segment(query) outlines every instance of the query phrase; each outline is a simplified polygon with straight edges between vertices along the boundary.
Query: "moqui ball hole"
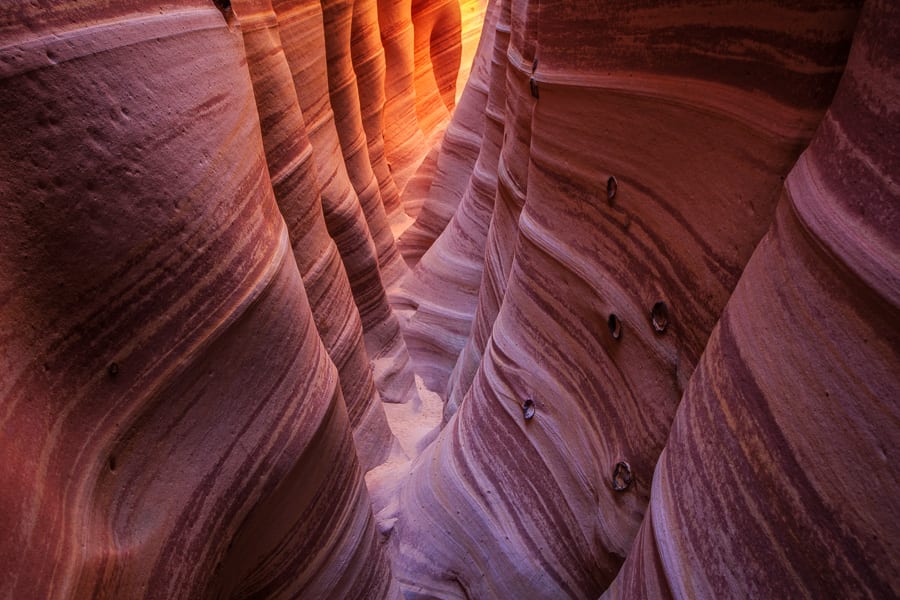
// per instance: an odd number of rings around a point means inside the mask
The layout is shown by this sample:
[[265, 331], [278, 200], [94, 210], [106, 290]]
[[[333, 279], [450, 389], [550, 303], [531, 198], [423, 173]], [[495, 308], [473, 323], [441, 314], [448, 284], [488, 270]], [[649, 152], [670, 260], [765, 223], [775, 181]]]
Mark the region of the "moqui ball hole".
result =
[[523, 416], [525, 420], [530, 420], [534, 417], [535, 413], [535, 402], [531, 399], [527, 399], [522, 405]]
[[619, 340], [621, 336], [622, 332], [622, 324], [620, 319], [614, 314], [610, 314], [608, 320], [608, 327], [611, 335], [615, 340]]
[[614, 491], [626, 491], [633, 481], [633, 477], [630, 466], [627, 462], [622, 461], [617, 463], [614, 468], [612, 479], [612, 487]]
[[651, 322], [654, 329], [657, 333], [663, 333], [669, 325], [669, 314], [667, 306], [664, 302], [660, 301], [654, 304], [651, 311]]
[[607, 198], [610, 203], [616, 196], [618, 187], [616, 178], [613, 176], [609, 176], [607, 183]]

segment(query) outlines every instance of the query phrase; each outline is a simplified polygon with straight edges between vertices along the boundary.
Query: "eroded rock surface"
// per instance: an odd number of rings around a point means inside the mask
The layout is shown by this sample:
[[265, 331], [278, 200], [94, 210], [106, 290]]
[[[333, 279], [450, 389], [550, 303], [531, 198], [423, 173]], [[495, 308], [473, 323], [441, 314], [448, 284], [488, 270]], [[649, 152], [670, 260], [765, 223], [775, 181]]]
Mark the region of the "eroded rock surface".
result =
[[892, 597], [900, 595], [896, 450], [900, 428], [900, 190], [900, 60], [898, 8], [886, 0], [857, 1], [628, 3], [515, 0], [169, 0], [149, 3], [41, 0], [0, 7], [0, 468], [0, 595], [17, 598], [145, 597], [416, 598]]
[[[412, 273], [430, 288], [410, 320], [409, 345], [437, 389], [446, 382], [448, 424], [415, 465], [401, 497], [396, 574], [409, 589], [441, 597], [594, 597], [605, 591], [630, 551], [651, 495], [651, 481], [682, 395], [752, 252], [772, 222], [783, 181], [821, 121], [841, 75], [856, 22], [858, 6], [836, 3], [762, 7], [750, 18], [742, 6], [721, 3], [713, 10], [685, 7], [624, 7], [619, 4], [552, 5], [513, 1], [510, 6], [510, 36], [505, 73], [505, 111], [492, 212], [473, 210], [461, 202], [453, 219], [490, 215], [477, 308], [468, 341], [454, 364], [465, 301], [473, 297], [469, 279], [444, 276], [459, 271], [447, 247], [473, 244], [479, 238], [450, 224]], [[726, 596], [753, 593], [753, 588], [736, 584]], [[892, 394], [884, 387], [876, 394], [884, 403]]]
[[2, 526], [0, 594], [14, 598], [278, 596], [390, 596], [394, 587], [387, 558], [378, 540], [337, 373], [320, 339], [269, 178], [241, 36], [209, 2], [184, 1], [147, 13], [143, 2], [19, 5], [4, 9], [0, 103], [7, 117], [0, 125], [3, 228], [0, 333], [2, 339], [0, 505]]

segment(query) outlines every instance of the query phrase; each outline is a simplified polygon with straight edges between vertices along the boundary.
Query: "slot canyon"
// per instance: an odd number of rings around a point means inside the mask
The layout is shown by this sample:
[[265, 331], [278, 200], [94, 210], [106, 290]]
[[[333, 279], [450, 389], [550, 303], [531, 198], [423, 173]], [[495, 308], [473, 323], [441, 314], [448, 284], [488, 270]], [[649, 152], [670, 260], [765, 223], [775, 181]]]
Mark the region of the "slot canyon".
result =
[[0, 0], [0, 583], [0, 598], [592, 599], [900, 598], [900, 439], [900, 4], [893, 0], [653, 0]]

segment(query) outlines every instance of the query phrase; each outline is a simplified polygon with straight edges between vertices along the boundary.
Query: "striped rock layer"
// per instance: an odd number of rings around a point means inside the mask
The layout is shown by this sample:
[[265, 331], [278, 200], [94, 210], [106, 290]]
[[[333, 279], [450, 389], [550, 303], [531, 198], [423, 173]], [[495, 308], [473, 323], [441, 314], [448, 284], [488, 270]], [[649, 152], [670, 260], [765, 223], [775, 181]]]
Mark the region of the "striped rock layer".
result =
[[814, 139], [787, 177], [772, 225], [754, 253], [716, 327], [686, 391], [652, 481], [651, 503], [636, 544], [606, 598], [754, 597], [758, 598], [895, 597], [900, 593], [896, 541], [900, 535], [900, 500], [896, 494], [898, 470], [891, 456], [900, 445], [900, 381], [896, 372], [900, 357], [900, 190], [893, 178], [900, 170], [898, 102], [900, 87], [900, 46], [897, 35], [900, 10], [894, 3], [878, 0], [865, 4], [844, 78]]
[[[284, 53], [290, 67], [300, 108], [304, 117], [320, 182], [325, 223], [341, 254], [363, 325], [366, 348], [373, 363], [376, 385], [383, 401], [394, 402], [416, 401], [416, 390], [407, 350], [397, 318], [389, 305], [380, 269], [378, 247], [373, 241], [371, 224], [376, 232], [389, 234], [383, 205], [374, 211], [382, 216], [380, 221], [370, 223], [349, 174], [331, 101], [329, 74], [322, 7], [317, 1], [274, 0], [273, 4], [276, 14]], [[370, 189], [374, 195], [368, 199], [380, 201], [377, 185], [372, 178]], [[355, 77], [348, 75], [344, 88], [355, 87]], [[365, 137], [356, 139], [360, 153], [365, 150]], [[359, 110], [347, 112], [359, 118]]]
[[[474, 212], [461, 202], [454, 219], [490, 217], [484, 248], [484, 264], [470, 336], [451, 376], [447, 426], [416, 462], [402, 494], [395, 532], [395, 574], [410, 595], [425, 597], [596, 597], [608, 587], [632, 548], [650, 500], [654, 469], [669, 436], [678, 404], [753, 251], [772, 224], [784, 180], [820, 124], [842, 74], [860, 6], [853, 2], [759, 3], [753, 11], [736, 2], [628, 6], [611, 2], [536, 2], [513, 0], [510, 4], [510, 37], [506, 53], [503, 128], [492, 211]], [[440, 382], [462, 326], [455, 311], [470, 290], [469, 279], [446, 279], [432, 306], [421, 303], [409, 323], [420, 317], [432, 333], [433, 377]], [[426, 281], [426, 265], [441, 280], [442, 259], [437, 242], [412, 274]], [[448, 227], [456, 244], [473, 243]], [[892, 389], [879, 388], [876, 395], [884, 404]], [[897, 376], [881, 371], [881, 379], [896, 382]], [[882, 106], [897, 106], [893, 95]]]
[[[510, 0], [232, 0], [82, 1], [39, 0], [0, 7], [0, 487], [0, 597], [526, 598], [889, 597], [900, 595], [896, 450], [900, 436], [900, 216], [900, 130], [900, 11], [888, 0], [839, 0], [649, 3]], [[440, 411], [417, 397], [412, 369], [444, 397], [443, 426], [426, 433]], [[381, 401], [408, 403], [391, 408], [392, 434]], [[486, 29], [474, 52], [481, 13]]]
[[319, 191], [318, 173], [315, 166], [305, 124], [297, 99], [291, 72], [280, 43], [276, 16], [269, 0], [236, 0], [233, 5], [243, 33], [248, 67], [253, 82], [268, 167], [275, 196], [287, 225], [295, 257], [309, 298], [317, 328], [330, 357], [337, 367], [359, 455], [365, 467], [369, 468], [382, 462], [390, 448], [392, 436], [376, 389], [364, 343], [362, 325], [340, 255], [326, 228]]
[[[414, 265], [446, 227], [456, 210], [470, 179], [475, 162], [479, 154], [485, 122], [484, 115], [491, 75], [491, 54], [482, 48], [493, 45], [500, 3], [495, 0], [487, 5], [477, 46], [470, 61], [462, 63], [471, 65], [466, 82], [448, 125], [441, 140], [432, 175], [420, 210], [414, 223], [404, 231], [398, 242], [400, 250], [407, 262]], [[471, 28], [463, 27], [464, 35]], [[464, 43], [463, 50], [468, 50]]]
[[0, 407], [0, 520], [5, 534], [0, 547], [0, 596], [19, 598], [111, 597], [392, 597], [397, 590], [376, 532], [337, 372], [322, 343], [270, 180], [242, 40], [231, 13], [223, 14], [207, 2], [182, 1], [152, 7], [136, 2], [37, 3], [4, 8], [0, 22], [0, 103], [7, 117], [0, 125], [0, 204], [4, 216], [0, 263]]
[[[488, 62], [482, 57], [490, 57], [490, 70], [486, 69], [485, 82], [490, 87], [484, 95], [465, 95], [446, 133], [430, 197], [437, 200], [454, 193], [460, 194], [456, 211], [433, 246], [394, 294], [394, 305], [408, 313], [404, 333], [418, 372], [430, 389], [443, 391], [455, 362], [468, 337], [476, 307], [484, 262], [485, 245], [497, 186], [497, 163], [504, 132], [506, 54], [509, 38], [509, 2], [498, 1], [493, 4], [490, 15], [496, 19], [493, 33], [482, 37], [485, 43], [493, 41], [492, 52], [483, 46], [479, 63]], [[454, 142], [457, 131], [466, 116], [479, 122], [482, 130], [471, 135], [471, 140], [477, 143], [474, 163], [461, 159]], [[461, 180], [468, 169], [467, 185], [448, 190], [439, 186], [454, 176]], [[406, 235], [417, 235], [414, 230], [422, 221], [431, 222], [430, 213], [423, 212]], [[477, 90], [478, 79], [470, 79], [467, 90]], [[477, 105], [468, 110], [467, 99]]]

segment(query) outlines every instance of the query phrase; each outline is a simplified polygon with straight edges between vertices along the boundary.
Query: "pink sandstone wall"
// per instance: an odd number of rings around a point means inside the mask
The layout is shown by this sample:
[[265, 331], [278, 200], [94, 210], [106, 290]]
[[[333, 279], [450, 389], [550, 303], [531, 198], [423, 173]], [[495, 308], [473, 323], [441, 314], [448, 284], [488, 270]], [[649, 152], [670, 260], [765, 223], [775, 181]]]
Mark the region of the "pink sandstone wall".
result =
[[134, 2], [37, 0], [0, 6], [0, 474], [0, 596], [12, 598], [660, 598], [893, 597], [900, 595], [898, 473], [893, 456], [900, 441], [900, 189], [900, 12], [889, 0], [614, 2], [506, 0], [181, 0]]

